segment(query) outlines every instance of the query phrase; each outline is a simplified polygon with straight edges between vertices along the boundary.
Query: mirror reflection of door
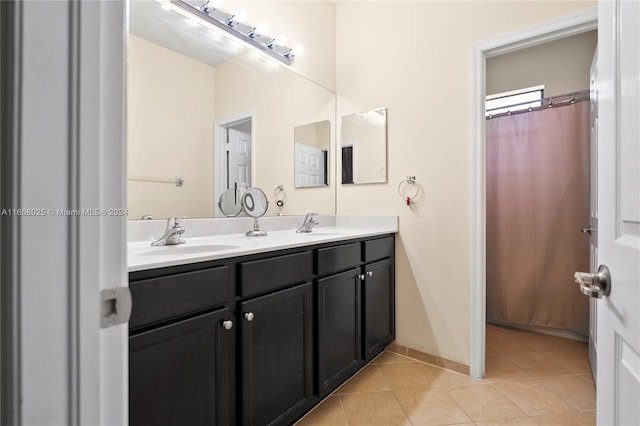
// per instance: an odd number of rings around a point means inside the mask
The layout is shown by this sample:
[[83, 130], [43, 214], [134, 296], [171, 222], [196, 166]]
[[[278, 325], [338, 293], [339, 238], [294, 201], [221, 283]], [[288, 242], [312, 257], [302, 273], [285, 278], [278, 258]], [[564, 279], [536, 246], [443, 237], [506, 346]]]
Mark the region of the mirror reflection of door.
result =
[[[217, 201], [224, 192], [230, 189], [240, 193], [252, 186], [251, 165], [252, 126], [253, 120], [251, 114], [239, 118], [224, 120], [216, 124], [215, 161], [216, 178], [215, 187], [216, 191], [214, 199]], [[224, 216], [217, 205], [216, 216]]]
[[342, 149], [342, 177], [341, 184], [354, 184], [355, 168], [354, 156], [355, 146], [355, 141], [344, 141], [341, 147]]
[[296, 126], [294, 129], [294, 180], [296, 188], [307, 187], [319, 187], [328, 185], [328, 174], [329, 160], [328, 156], [331, 140], [330, 131], [331, 128], [329, 119], [328, 120]]
[[227, 133], [226, 144], [226, 169], [227, 173], [226, 180], [226, 189], [234, 189], [236, 184], [239, 189], [245, 189], [250, 187], [251, 177], [251, 121], [250, 120], [235, 124], [226, 128]]
[[296, 175], [295, 186], [299, 187], [324, 185], [326, 181], [326, 163], [327, 151], [296, 142], [295, 146], [296, 162], [295, 167]]

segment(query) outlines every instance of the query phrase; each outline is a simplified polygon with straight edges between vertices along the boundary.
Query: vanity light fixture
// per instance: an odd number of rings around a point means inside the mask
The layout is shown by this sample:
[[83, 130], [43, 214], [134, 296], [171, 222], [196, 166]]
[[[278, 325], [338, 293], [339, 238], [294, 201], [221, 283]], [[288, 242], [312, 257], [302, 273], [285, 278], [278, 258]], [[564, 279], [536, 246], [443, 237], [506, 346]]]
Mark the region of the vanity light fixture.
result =
[[222, 9], [222, 0], [156, 0], [162, 4], [166, 3], [205, 21], [244, 41], [258, 50], [288, 65], [292, 65], [296, 56], [300, 56], [303, 52], [302, 46], [297, 45], [293, 48], [285, 46], [286, 38], [281, 35], [274, 37], [267, 35], [268, 27], [263, 22], [256, 26], [246, 23], [246, 13], [242, 10], [232, 13]]

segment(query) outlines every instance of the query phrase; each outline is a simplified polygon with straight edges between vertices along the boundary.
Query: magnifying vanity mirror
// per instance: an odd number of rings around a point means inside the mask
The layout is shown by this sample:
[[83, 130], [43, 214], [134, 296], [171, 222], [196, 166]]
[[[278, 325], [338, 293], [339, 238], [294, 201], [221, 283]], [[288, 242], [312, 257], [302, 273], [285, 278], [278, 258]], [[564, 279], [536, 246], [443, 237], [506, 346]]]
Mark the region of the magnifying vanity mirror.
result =
[[[336, 98], [335, 93], [298, 74], [286, 65], [250, 50], [244, 42], [231, 40], [216, 31], [152, 0], [130, 1], [127, 71], [128, 208], [130, 220], [149, 215], [159, 219], [175, 216], [194, 218], [239, 215], [236, 188], [242, 195], [247, 188], [259, 186], [269, 194], [280, 185], [290, 189], [282, 213], [301, 215], [313, 210], [323, 214], [335, 214], [335, 185], [331, 185], [328, 176], [335, 172], [335, 136]], [[299, 123], [313, 123], [319, 125], [316, 144], [303, 140], [309, 146], [318, 149], [325, 162], [319, 169], [318, 187], [309, 190], [296, 186], [293, 160], [297, 130], [312, 132]], [[266, 214], [277, 214], [275, 198]], [[304, 55], [295, 61], [304, 61]]]
[[348, 115], [341, 117], [341, 152], [342, 184], [352, 184], [379, 183], [387, 181], [387, 111], [385, 107], [372, 110]]
[[264, 231], [259, 229], [258, 218], [264, 216], [268, 209], [268, 201], [266, 195], [260, 188], [253, 187], [245, 191], [242, 197], [242, 209], [246, 214], [254, 219], [253, 229], [247, 232], [246, 231], [246, 236], [254, 237], [259, 236], [265, 236], [268, 234]]

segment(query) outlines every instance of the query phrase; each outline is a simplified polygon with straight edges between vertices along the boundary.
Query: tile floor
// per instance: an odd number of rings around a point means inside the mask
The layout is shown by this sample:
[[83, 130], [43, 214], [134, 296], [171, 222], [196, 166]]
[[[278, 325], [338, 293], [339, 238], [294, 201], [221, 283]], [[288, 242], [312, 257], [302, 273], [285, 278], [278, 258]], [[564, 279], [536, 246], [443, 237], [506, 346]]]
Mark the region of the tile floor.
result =
[[483, 425], [595, 425], [595, 388], [589, 365], [587, 344], [562, 338], [489, 325], [487, 325], [486, 379], [479, 380], [390, 352], [385, 352], [364, 368], [299, 422], [297, 426], [322, 425]]

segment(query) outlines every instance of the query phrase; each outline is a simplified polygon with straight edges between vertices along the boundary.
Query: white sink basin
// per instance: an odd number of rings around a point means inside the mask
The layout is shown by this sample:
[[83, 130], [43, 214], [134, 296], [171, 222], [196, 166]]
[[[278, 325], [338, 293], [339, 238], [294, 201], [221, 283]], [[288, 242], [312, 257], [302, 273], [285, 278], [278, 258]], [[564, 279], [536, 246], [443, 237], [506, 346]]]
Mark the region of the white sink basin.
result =
[[186, 244], [151, 247], [147, 250], [139, 253], [140, 255], [147, 256], [158, 256], [177, 255], [207, 253], [236, 249], [240, 248], [240, 246], [225, 244], [212, 244], [192, 245]]

